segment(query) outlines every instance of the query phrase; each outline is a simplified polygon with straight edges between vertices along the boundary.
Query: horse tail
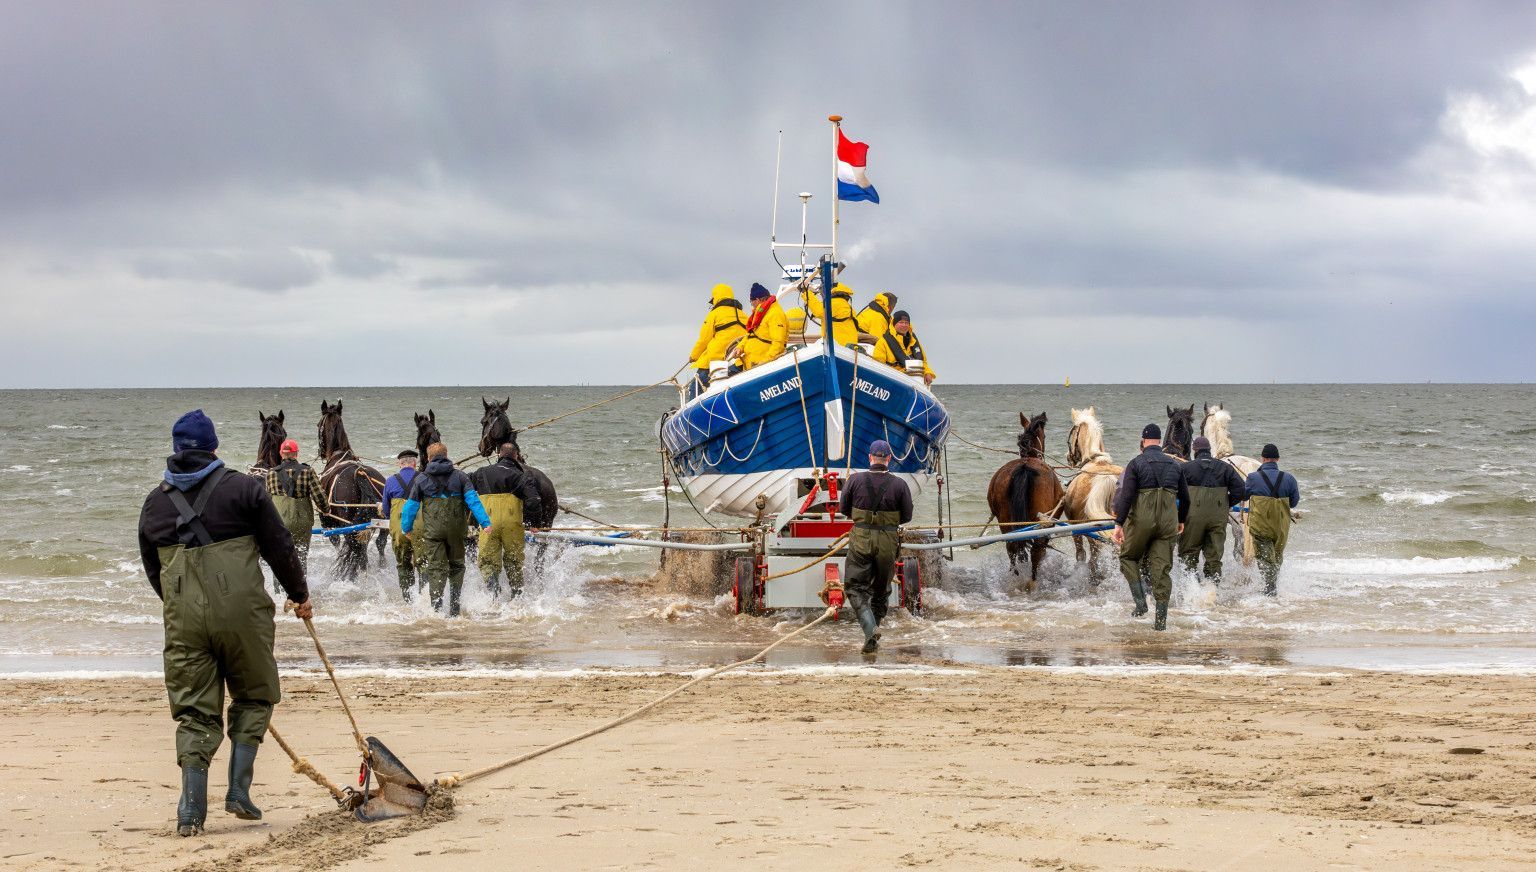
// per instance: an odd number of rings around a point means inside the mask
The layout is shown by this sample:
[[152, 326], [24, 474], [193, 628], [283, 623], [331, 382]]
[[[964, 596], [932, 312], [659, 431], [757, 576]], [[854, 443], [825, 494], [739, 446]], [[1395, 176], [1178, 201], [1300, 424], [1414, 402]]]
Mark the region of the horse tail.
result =
[[1037, 471], [1032, 464], [1026, 462], [1018, 465], [1010, 476], [1008, 495], [1009, 513], [1014, 524], [1026, 524], [1035, 522], [1031, 518], [1031, 498], [1034, 488]]

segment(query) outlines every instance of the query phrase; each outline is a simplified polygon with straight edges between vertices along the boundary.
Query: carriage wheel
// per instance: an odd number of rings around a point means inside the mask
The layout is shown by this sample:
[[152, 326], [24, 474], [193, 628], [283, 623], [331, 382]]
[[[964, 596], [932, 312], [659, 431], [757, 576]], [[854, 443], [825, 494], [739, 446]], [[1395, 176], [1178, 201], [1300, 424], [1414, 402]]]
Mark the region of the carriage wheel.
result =
[[760, 587], [757, 580], [756, 561], [751, 557], [739, 557], [734, 560], [733, 573], [733, 593], [736, 614], [758, 615], [762, 613], [762, 600]]
[[897, 563], [897, 577], [901, 584], [901, 603], [913, 616], [920, 616], [923, 608], [922, 599], [921, 571], [918, 558], [906, 558]]

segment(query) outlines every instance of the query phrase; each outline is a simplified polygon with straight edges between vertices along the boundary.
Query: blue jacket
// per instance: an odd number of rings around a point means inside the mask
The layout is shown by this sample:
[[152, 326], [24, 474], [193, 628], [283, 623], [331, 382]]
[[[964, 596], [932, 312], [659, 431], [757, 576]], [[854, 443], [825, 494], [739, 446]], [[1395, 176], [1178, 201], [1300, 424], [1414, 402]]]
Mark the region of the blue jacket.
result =
[[405, 499], [408, 494], [410, 485], [417, 473], [416, 468], [406, 467], [387, 479], [382, 496], [382, 515], [387, 519], [390, 515], [392, 508], [392, 502], [396, 499]]
[[423, 499], [443, 499], [462, 500], [481, 528], [490, 528], [491, 520], [472, 485], [468, 476], [456, 469], [451, 461], [446, 458], [437, 458], [427, 464], [424, 473], [413, 478], [402, 514], [401, 528], [404, 533], [411, 533]]
[[[1262, 464], [1260, 468], [1247, 477], [1246, 486], [1249, 496], [1266, 496], [1282, 498], [1288, 498], [1290, 507], [1295, 508], [1300, 499], [1298, 482], [1292, 474], [1279, 470], [1277, 464], [1271, 461]], [[1269, 481], [1264, 480], [1266, 475], [1278, 483], [1278, 493], [1272, 492]]]

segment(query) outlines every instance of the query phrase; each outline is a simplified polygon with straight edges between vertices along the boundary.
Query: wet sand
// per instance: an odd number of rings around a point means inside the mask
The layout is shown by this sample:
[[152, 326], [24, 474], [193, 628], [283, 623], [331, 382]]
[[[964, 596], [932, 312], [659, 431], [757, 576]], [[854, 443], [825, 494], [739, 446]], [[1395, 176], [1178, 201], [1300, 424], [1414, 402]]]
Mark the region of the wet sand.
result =
[[[933, 665], [930, 672], [847, 669], [722, 675], [637, 722], [457, 790], [432, 818], [365, 826], [341, 817], [318, 787], [292, 773], [275, 742], [262, 748], [255, 794], [268, 819], [243, 823], [221, 812], [227, 744], [214, 763], [208, 835], [182, 840], [172, 832], [177, 780], [163, 690], [143, 678], [0, 681], [0, 769], [7, 813], [0, 821], [0, 867], [20, 869], [464, 869], [1012, 867], [1056, 869], [1502, 869], [1536, 864], [1536, 737], [1529, 677], [1352, 673], [1256, 675], [1225, 671], [1123, 675]], [[423, 778], [508, 757], [601, 722], [680, 683], [678, 675], [607, 674], [570, 677], [421, 679], [351, 677], [359, 718]], [[294, 745], [337, 782], [350, 783], [357, 767], [345, 720], [326, 685], [309, 677], [288, 679], [275, 722]]]

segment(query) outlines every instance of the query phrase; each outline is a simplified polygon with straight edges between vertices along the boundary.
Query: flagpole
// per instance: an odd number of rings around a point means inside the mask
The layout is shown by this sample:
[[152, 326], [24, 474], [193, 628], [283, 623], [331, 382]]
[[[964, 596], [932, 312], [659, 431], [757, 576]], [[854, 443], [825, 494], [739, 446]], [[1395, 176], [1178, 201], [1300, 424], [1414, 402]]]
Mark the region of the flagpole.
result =
[[838, 232], [840, 221], [839, 196], [837, 172], [838, 168], [838, 151], [841, 115], [829, 115], [828, 119], [833, 125], [833, 131], [834, 159], [833, 164], [834, 174], [832, 237], [832, 259], [835, 265], [837, 261], [837, 252]]

